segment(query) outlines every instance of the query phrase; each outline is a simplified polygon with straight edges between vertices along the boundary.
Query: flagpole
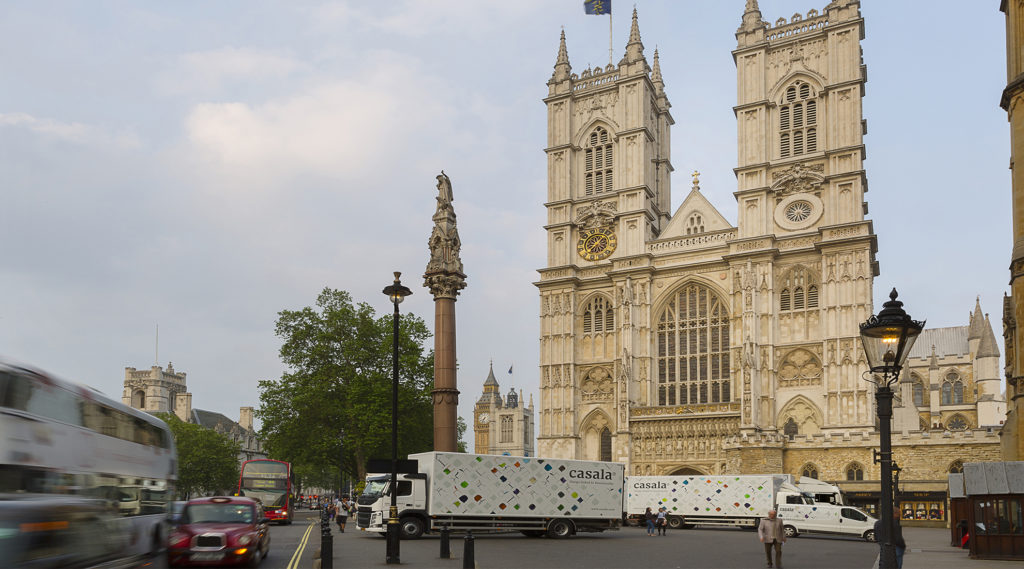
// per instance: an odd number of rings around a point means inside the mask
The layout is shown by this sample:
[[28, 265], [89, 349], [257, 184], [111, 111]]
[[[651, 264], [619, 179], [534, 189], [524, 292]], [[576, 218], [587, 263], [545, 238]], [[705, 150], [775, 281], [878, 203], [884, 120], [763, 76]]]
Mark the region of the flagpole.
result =
[[612, 23], [612, 15], [610, 11], [609, 14], [609, 65], [613, 65], [613, 46]]

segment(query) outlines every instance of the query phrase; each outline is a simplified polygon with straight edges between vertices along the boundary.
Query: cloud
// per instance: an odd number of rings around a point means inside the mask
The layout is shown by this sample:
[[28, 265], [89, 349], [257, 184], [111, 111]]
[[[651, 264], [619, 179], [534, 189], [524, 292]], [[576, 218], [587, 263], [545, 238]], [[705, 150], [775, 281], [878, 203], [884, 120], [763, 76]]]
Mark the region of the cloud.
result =
[[23, 129], [43, 137], [84, 146], [92, 146], [111, 147], [115, 149], [133, 149], [141, 146], [139, 138], [133, 133], [128, 131], [114, 132], [101, 127], [78, 122], [63, 122], [49, 118], [38, 118], [26, 113], [0, 113], [0, 128]]
[[192, 93], [216, 93], [239, 84], [266, 83], [275, 82], [309, 70], [308, 64], [288, 55], [254, 48], [236, 47], [225, 47], [214, 50], [189, 52], [179, 56], [175, 64], [155, 78], [155, 84], [158, 91], [172, 95]]

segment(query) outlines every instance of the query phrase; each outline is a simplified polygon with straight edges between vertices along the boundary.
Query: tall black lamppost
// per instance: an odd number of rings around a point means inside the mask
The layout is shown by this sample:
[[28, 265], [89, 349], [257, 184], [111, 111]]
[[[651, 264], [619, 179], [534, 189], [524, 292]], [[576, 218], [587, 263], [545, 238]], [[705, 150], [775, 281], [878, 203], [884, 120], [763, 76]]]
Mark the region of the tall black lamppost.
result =
[[917, 337], [924, 327], [924, 321], [914, 321], [902, 308], [903, 303], [896, 300], [898, 293], [894, 288], [890, 294], [890, 300], [884, 303], [881, 311], [860, 325], [860, 334], [870, 370], [867, 374], [877, 386], [875, 394], [879, 421], [880, 441], [879, 458], [875, 460], [881, 464], [880, 518], [882, 522], [882, 536], [876, 536], [881, 545], [879, 569], [896, 569], [896, 557], [893, 542], [893, 465], [891, 445], [891, 425], [893, 392], [891, 388], [897, 381], [902, 367]]
[[394, 275], [394, 282], [383, 289], [383, 293], [387, 295], [394, 305], [393, 324], [393, 370], [391, 444], [392, 448], [390, 490], [391, 499], [388, 523], [386, 533], [386, 564], [400, 564], [400, 539], [397, 500], [397, 467], [398, 459], [397, 452], [399, 364], [398, 354], [399, 336], [399, 305], [405, 297], [411, 295], [412, 291], [401, 284], [400, 277], [401, 273], [396, 271]]

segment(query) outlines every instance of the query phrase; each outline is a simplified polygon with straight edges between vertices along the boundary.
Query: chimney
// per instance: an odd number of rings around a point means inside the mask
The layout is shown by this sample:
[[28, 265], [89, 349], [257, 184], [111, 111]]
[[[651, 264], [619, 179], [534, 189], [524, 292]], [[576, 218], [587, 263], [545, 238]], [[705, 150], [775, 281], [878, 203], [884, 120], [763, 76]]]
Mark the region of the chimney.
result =
[[253, 431], [253, 407], [240, 407], [240, 415], [239, 424], [244, 428], [249, 431]]

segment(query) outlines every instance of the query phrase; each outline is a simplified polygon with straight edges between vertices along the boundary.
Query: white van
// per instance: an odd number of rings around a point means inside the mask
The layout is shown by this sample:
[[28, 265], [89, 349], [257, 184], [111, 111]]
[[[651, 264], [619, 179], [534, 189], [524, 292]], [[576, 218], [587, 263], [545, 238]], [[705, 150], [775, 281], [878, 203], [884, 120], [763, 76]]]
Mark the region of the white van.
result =
[[778, 517], [783, 520], [784, 530], [787, 537], [795, 537], [803, 533], [818, 533], [859, 536], [868, 541], [875, 541], [874, 525], [877, 520], [859, 509], [848, 506], [836, 506], [821, 503], [812, 505], [802, 504], [778, 504]]

